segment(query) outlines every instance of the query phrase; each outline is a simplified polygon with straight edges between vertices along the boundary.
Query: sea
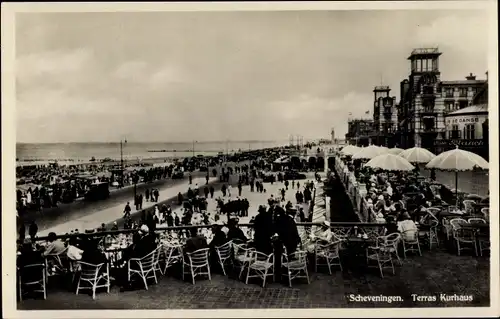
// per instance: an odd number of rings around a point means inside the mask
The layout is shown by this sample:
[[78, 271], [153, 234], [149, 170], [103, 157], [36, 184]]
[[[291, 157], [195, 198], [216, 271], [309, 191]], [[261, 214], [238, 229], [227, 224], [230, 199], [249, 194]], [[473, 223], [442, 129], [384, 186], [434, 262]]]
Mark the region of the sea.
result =
[[283, 146], [287, 145], [289, 141], [232, 141], [210, 142], [189, 142], [169, 143], [155, 142], [151, 143], [137, 142], [123, 142], [121, 147], [119, 142], [108, 143], [104, 142], [80, 143], [42, 143], [38, 144], [30, 143], [16, 143], [16, 161], [23, 161], [88, 161], [93, 158], [100, 160], [108, 158], [114, 160], [119, 160], [123, 151], [123, 158], [127, 160], [165, 158], [181, 158], [202, 155], [207, 156], [212, 155], [216, 155], [221, 152], [224, 154], [230, 154], [241, 151], [260, 149]]

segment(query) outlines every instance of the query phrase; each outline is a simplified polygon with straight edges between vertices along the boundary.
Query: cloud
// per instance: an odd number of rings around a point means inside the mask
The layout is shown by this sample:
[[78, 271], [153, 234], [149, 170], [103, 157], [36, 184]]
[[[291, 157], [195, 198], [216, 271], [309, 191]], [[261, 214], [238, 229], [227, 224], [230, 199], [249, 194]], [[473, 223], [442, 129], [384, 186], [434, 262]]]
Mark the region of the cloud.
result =
[[362, 116], [373, 107], [372, 89], [383, 77], [384, 84], [392, 86], [392, 95], [398, 95], [399, 82], [407, 76], [409, 63], [406, 59], [412, 48], [438, 43], [443, 52], [440, 62], [442, 79], [460, 79], [470, 72], [481, 73], [486, 69], [485, 14], [474, 11], [391, 11], [230, 12], [80, 13], [39, 13], [19, 16], [16, 35], [17, 99], [18, 141], [29, 142], [112, 141], [124, 136], [137, 141], [165, 140], [286, 139], [290, 133], [312, 138], [328, 136], [332, 126], [338, 135], [346, 134], [348, 115]]
[[127, 80], [136, 79], [140, 78], [146, 75], [147, 69], [148, 66], [146, 62], [142, 61], [127, 61], [119, 66], [116, 70], [114, 74], [118, 79], [123, 79]]
[[67, 52], [62, 50], [54, 51], [49, 51], [24, 55], [17, 58], [16, 65], [16, 76], [20, 84], [28, 84], [35, 81], [39, 81], [43, 79], [54, 77], [70, 77], [83, 69], [85, 65], [91, 61], [92, 53], [90, 50], [83, 48]]

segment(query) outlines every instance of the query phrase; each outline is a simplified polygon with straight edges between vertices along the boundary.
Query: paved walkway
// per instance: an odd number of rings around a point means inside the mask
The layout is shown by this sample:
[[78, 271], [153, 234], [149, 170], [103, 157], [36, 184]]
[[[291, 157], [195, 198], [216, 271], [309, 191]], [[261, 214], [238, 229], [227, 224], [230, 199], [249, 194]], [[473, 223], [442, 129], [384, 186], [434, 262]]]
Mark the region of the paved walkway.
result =
[[[423, 247], [423, 256], [408, 254], [402, 265], [396, 264], [396, 275], [384, 269], [385, 277], [381, 278], [376, 268], [357, 273], [346, 266], [342, 272], [337, 268], [332, 269], [333, 274], [329, 275], [327, 270], [320, 268], [318, 272], [310, 271], [311, 284], [299, 279], [293, 280], [293, 288], [288, 288], [287, 283], [269, 282], [264, 289], [260, 287], [262, 281], [255, 279], [246, 285], [234, 275], [228, 277], [216, 274], [213, 269], [211, 281], [201, 277], [196, 277], [196, 285], [192, 285], [188, 276], [184, 282], [180, 278], [180, 270], [171, 269], [167, 276], [160, 276], [158, 284], [151, 284], [148, 290], [143, 289], [121, 292], [118, 287], [113, 286], [109, 294], [100, 288], [94, 301], [86, 292], [75, 295], [75, 291], [62, 290], [54, 283], [47, 293], [47, 301], [41, 298], [24, 300], [17, 304], [18, 310], [54, 310], [87, 309], [99, 310], [114, 309], [117, 317], [117, 310], [132, 309], [217, 309], [272, 308], [278, 309], [289, 308], [318, 308], [431, 307], [485, 307], [490, 305], [490, 259], [485, 257], [474, 257], [467, 254], [460, 256], [444, 250], [443, 245], [430, 251]], [[356, 302], [349, 299], [351, 294], [365, 296], [398, 296], [402, 298], [391, 303], [382, 301]], [[440, 292], [449, 295], [473, 296], [472, 301], [459, 302], [455, 301], [443, 302], [439, 297]], [[436, 301], [424, 302], [413, 301], [411, 294], [437, 296]], [[33, 312], [26, 317], [37, 317]]]
[[[103, 223], [110, 223], [118, 219], [123, 217], [123, 211], [127, 201], [109, 208], [78, 218], [72, 220], [44, 230], [39, 232], [39, 236], [46, 236], [50, 232], [54, 232], [57, 234], [63, 234], [75, 229], [78, 229], [81, 233], [86, 229], [93, 229], [98, 227]], [[179, 192], [185, 193], [189, 187], [188, 178], [180, 184], [174, 186], [170, 185], [160, 190], [160, 200], [163, 200], [176, 197]], [[205, 185], [206, 181], [205, 177], [201, 178], [193, 178], [191, 187], [193, 187], [197, 184], [201, 185]], [[143, 202], [143, 210], [152, 207], [157, 203], [151, 202]], [[132, 197], [129, 201], [132, 209], [132, 213], [134, 212], [133, 199]], [[219, 179], [212, 177], [208, 182], [213, 182]]]
[[[272, 185], [269, 183], [264, 183], [265, 193], [251, 192], [250, 190], [250, 186], [243, 186], [242, 191], [241, 198], [246, 198], [250, 204], [248, 217], [240, 217], [239, 220], [240, 224], [248, 223], [252, 217], [257, 215], [257, 210], [260, 205], [267, 205], [267, 201], [271, 195], [276, 198], [281, 198], [280, 190], [285, 187], [284, 183], [276, 182]], [[217, 205], [216, 198], [221, 197], [222, 199], [222, 191], [217, 191], [214, 195], [214, 199], [207, 199], [208, 205], [207, 210], [210, 214], [211, 221], [213, 221], [214, 214]], [[290, 200], [295, 206], [296, 204], [295, 196], [297, 189], [297, 185], [292, 189], [290, 181], [289, 189], [285, 194], [285, 203]], [[314, 175], [313, 173], [307, 173], [306, 175], [308, 179], [299, 181], [301, 190], [303, 190], [303, 186], [307, 180], [312, 180]], [[238, 195], [238, 187], [233, 187], [231, 191], [231, 199], [237, 199]], [[182, 215], [180, 206], [172, 210], [177, 213], [180, 218]], [[308, 213], [308, 205], [303, 205], [306, 217]], [[221, 216], [221, 220], [226, 221], [226, 216]], [[165, 224], [158, 226], [167, 226]]]

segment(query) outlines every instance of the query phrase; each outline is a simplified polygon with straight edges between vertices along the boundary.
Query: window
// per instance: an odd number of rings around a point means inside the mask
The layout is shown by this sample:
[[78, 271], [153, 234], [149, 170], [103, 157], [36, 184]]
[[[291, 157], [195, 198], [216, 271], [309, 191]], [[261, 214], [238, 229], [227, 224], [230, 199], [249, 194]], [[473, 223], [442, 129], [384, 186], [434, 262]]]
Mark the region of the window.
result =
[[469, 104], [469, 102], [467, 101], [459, 101], [459, 105], [458, 109], [462, 109], [468, 106]]
[[452, 88], [446, 88], [445, 91], [445, 97], [453, 97], [453, 95], [454, 89]]
[[450, 102], [446, 102], [445, 106], [445, 110], [446, 112], [450, 112], [454, 110], [454, 102], [452, 101], [448, 101]]
[[467, 139], [475, 139], [475, 125], [473, 124], [466, 124], [464, 130], [464, 138]]
[[466, 97], [467, 95], [467, 88], [460, 88], [459, 91], [459, 96], [462, 97]]
[[452, 129], [450, 133], [451, 133], [450, 136], [451, 139], [456, 139], [460, 138], [461, 133], [459, 129], [458, 125], [452, 125]]

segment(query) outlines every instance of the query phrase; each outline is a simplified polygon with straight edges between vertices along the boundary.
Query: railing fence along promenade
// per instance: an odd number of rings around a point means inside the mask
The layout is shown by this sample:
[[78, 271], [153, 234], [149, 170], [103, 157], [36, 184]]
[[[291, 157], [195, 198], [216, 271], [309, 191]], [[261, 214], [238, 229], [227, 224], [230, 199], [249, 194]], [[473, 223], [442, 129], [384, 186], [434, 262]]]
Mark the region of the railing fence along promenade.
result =
[[[367, 232], [373, 230], [373, 228], [381, 229], [386, 227], [386, 224], [379, 223], [359, 222], [331, 222], [330, 228], [334, 231], [337, 230], [342, 230], [341, 233], [344, 234], [353, 232], [353, 234]], [[123, 229], [119, 230], [101, 231], [89, 233], [85, 232], [85, 233], [59, 234], [55, 236], [59, 239], [67, 239], [83, 237], [99, 238], [109, 236], [116, 236], [121, 234], [130, 235], [139, 231], [139, 229]], [[155, 229], [155, 233], [170, 232], [168, 231], [179, 232], [187, 231], [194, 228], [199, 229], [211, 229], [214, 225], [188, 225], [184, 226], [160, 226]], [[312, 227], [322, 225], [322, 223], [306, 222], [297, 222], [296, 224], [298, 228], [309, 232]], [[237, 225], [243, 229], [247, 228], [252, 229], [255, 224], [246, 223]], [[46, 236], [41, 237], [35, 237], [34, 241], [37, 242], [45, 241], [49, 238]]]
[[358, 217], [361, 222], [365, 223], [371, 221], [371, 216], [370, 216], [367, 208], [367, 204], [364, 199], [367, 193], [366, 185], [357, 181], [354, 172], [349, 171], [348, 167], [342, 160], [338, 154], [332, 152], [330, 153], [335, 159], [335, 163], [334, 167], [344, 186], [347, 194], [351, 201], [355, 213]]

